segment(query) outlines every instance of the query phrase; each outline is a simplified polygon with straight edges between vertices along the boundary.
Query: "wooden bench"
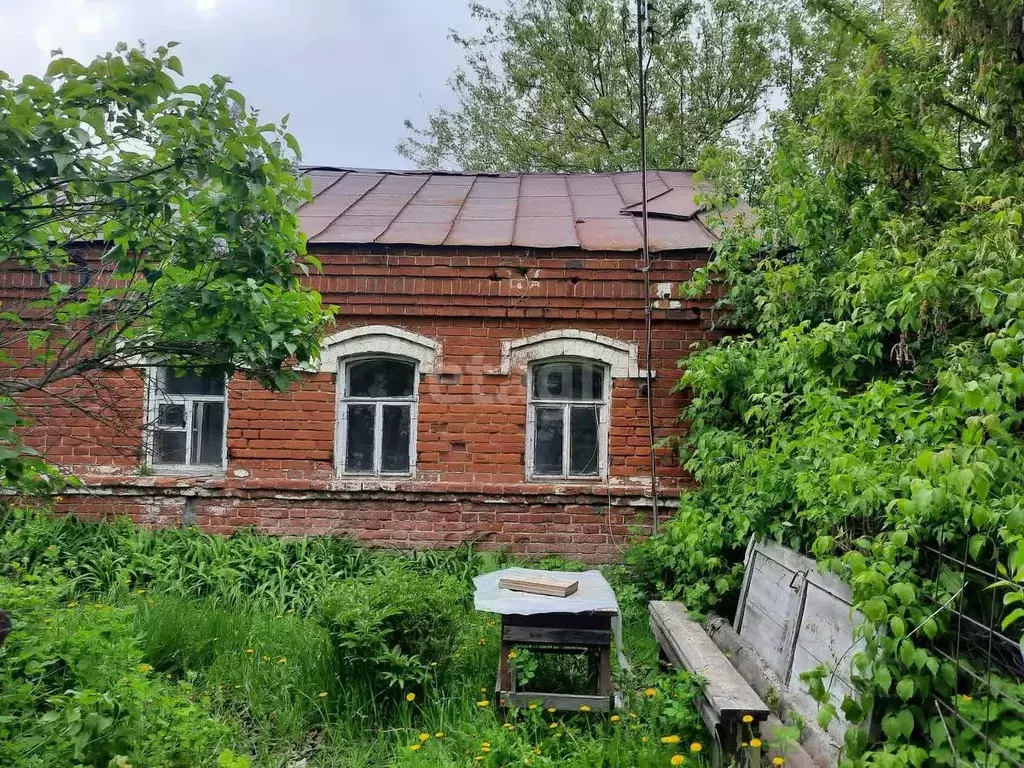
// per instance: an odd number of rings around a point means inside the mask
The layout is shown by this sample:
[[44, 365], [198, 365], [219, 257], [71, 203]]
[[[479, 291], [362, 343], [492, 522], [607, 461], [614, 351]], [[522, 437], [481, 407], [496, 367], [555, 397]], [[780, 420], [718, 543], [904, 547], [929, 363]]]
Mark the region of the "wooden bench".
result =
[[[673, 665], [705, 679], [704, 697], [699, 706], [703, 720], [716, 739], [714, 762], [721, 765], [723, 753], [737, 753], [748, 732], [756, 734], [759, 723], [768, 719], [771, 711], [703, 629], [699, 623], [691, 619], [683, 603], [669, 601], [654, 601], [649, 604], [650, 627], [661, 647], [662, 656]], [[744, 715], [750, 715], [754, 721], [748, 725], [742, 722]]]

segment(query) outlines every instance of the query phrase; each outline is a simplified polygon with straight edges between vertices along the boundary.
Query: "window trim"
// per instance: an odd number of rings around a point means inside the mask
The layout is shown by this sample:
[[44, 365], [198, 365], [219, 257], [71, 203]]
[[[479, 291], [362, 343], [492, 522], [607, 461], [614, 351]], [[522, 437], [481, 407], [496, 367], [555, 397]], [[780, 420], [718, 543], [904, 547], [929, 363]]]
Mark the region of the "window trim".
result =
[[[526, 450], [525, 456], [526, 480], [530, 482], [605, 482], [609, 474], [609, 446], [612, 375], [608, 363], [590, 358], [571, 356], [556, 356], [531, 361], [527, 369], [527, 391]], [[556, 362], [584, 363], [600, 369], [603, 375], [601, 400], [561, 400], [541, 399], [534, 397], [534, 381], [535, 371], [538, 366]], [[598, 405], [598, 473], [590, 475], [570, 475], [570, 436], [569, 422], [572, 405]], [[536, 409], [545, 405], [558, 406], [563, 409], [563, 431], [562, 464], [564, 471], [560, 474], [538, 474], [535, 469], [535, 445]]]
[[[404, 356], [384, 353], [371, 353], [346, 358], [337, 362], [336, 391], [335, 476], [353, 478], [408, 479], [415, 476], [417, 456], [418, 418], [420, 364], [418, 360]], [[346, 395], [350, 365], [372, 360], [394, 360], [411, 364], [413, 368], [413, 392], [411, 396], [382, 398], [360, 397], [350, 397]], [[380, 469], [382, 458], [382, 413], [383, 405], [410, 405], [409, 452], [409, 470], [401, 472], [387, 472]], [[346, 469], [347, 448], [348, 404], [375, 404], [374, 441], [374, 466], [372, 471]]]
[[[230, 416], [229, 405], [229, 381], [227, 376], [224, 380], [224, 392], [222, 396], [206, 395], [177, 395], [161, 394], [158, 389], [162, 375], [171, 368], [165, 365], [151, 365], [144, 369], [145, 387], [143, 432], [144, 444], [144, 466], [158, 474], [206, 474], [226, 472], [228, 464], [228, 454], [227, 435]], [[221, 436], [222, 456], [220, 464], [191, 464], [156, 463], [154, 459], [154, 436], [156, 431], [160, 405], [166, 403], [181, 403], [187, 406], [196, 402], [212, 402], [223, 403], [224, 409], [223, 427]], [[185, 407], [185, 450], [186, 460], [190, 453], [192, 437], [190, 426], [192, 418], [192, 407]], [[175, 429], [162, 431], [180, 431]]]

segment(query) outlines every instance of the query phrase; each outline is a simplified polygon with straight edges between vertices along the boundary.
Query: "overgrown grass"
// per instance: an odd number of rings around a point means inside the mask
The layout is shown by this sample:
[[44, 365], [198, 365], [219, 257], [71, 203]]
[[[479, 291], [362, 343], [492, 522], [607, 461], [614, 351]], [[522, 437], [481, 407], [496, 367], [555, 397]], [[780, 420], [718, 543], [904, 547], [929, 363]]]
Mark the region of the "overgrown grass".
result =
[[[693, 680], [660, 674], [640, 592], [622, 582], [623, 569], [608, 570], [622, 600], [627, 648], [634, 662], [632, 674], [616, 669], [617, 681], [629, 704], [613, 718], [584, 712], [565, 716], [535, 708], [515, 713], [504, 723], [491, 704], [499, 643], [498, 617], [472, 611], [471, 577], [510, 562], [501, 553], [482, 555], [469, 549], [408, 555], [363, 551], [346, 540], [318, 539], [288, 541], [247, 532], [227, 539], [191, 531], [143, 531], [125, 523], [104, 526], [18, 513], [6, 520], [0, 540], [4, 582], [31, 591], [34, 584], [61, 584], [62, 598], [45, 598], [37, 608], [56, 626], [62, 614], [79, 612], [84, 599], [101, 601], [118, 620], [118, 640], [140, 661], [145, 679], [194, 704], [217, 727], [218, 738], [204, 740], [205, 760], [191, 754], [185, 765], [213, 764], [213, 751], [228, 748], [262, 766], [337, 766], [550, 765], [665, 766], [675, 753], [699, 758], [687, 746], [704, 738], [692, 701], [698, 690]], [[149, 724], [143, 710], [118, 748], [127, 759], [142, 753]], [[566, 668], [544, 672], [577, 684], [586, 674]], [[26, 708], [26, 701], [0, 699], [0, 723], [7, 712]], [[0, 648], [0, 672], [15, 662]], [[570, 570], [575, 564], [551, 560], [546, 566]], [[24, 632], [24, 617], [15, 613], [16, 632]], [[36, 682], [48, 680], [49, 669], [39, 668]], [[662, 743], [663, 736], [678, 736], [678, 743]]]

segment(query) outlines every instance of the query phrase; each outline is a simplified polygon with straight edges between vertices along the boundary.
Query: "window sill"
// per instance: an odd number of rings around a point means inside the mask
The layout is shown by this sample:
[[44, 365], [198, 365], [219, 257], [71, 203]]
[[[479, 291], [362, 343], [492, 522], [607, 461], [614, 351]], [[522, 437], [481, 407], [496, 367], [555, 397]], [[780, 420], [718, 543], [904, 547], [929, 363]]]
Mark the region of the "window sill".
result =
[[151, 466], [141, 473], [142, 476], [165, 477], [206, 477], [219, 478], [225, 476], [226, 471], [223, 467], [203, 466], [204, 467], [163, 465], [164, 466]]
[[534, 484], [557, 485], [588, 485], [605, 484], [609, 481], [606, 477], [596, 476], [572, 476], [568, 477], [554, 476], [530, 476], [525, 479], [526, 483]]

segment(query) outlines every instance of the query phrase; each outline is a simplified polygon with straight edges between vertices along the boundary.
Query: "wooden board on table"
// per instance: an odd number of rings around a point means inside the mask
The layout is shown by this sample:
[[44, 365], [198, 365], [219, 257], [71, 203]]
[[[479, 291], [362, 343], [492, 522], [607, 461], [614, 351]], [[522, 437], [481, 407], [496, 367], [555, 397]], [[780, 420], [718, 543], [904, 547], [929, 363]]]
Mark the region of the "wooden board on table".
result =
[[575, 580], [559, 578], [531, 576], [533, 577], [504, 577], [499, 580], [499, 587], [508, 590], [548, 596], [566, 597], [578, 591], [579, 581]]

